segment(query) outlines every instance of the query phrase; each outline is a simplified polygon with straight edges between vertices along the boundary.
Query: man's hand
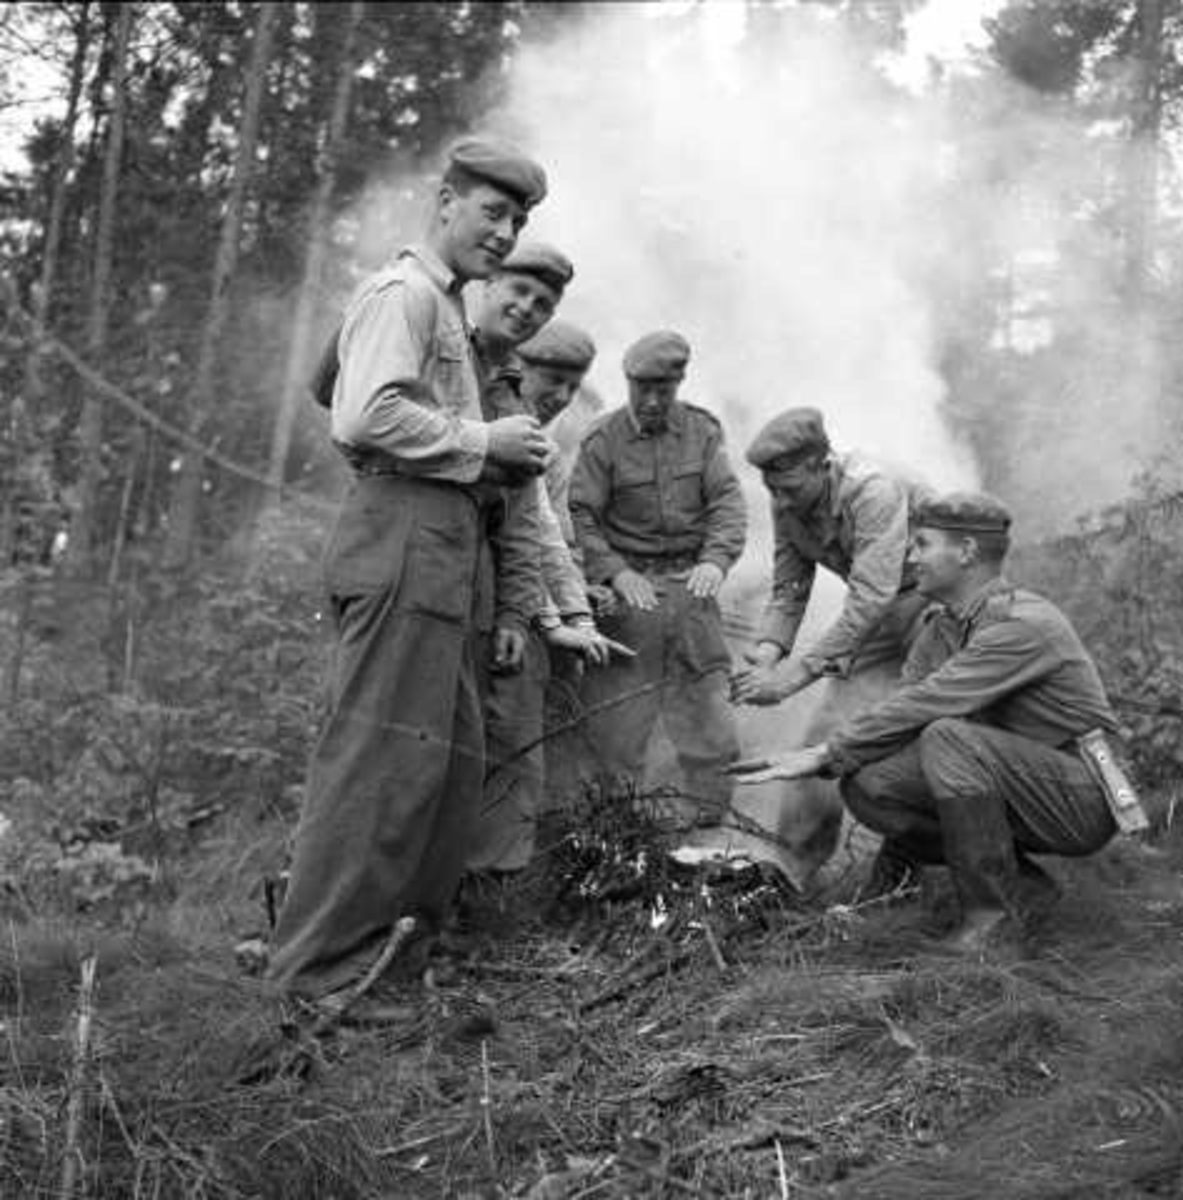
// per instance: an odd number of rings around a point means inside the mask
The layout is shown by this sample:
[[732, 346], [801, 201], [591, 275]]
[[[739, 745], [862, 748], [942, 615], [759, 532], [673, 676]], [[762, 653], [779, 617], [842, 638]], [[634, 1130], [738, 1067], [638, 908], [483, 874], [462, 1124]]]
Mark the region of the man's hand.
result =
[[815, 677], [798, 662], [783, 666], [753, 666], [742, 668], [734, 672], [730, 678], [732, 703], [762, 706], [775, 705], [804, 689], [814, 682]]
[[593, 615], [597, 619], [610, 616], [615, 612], [618, 606], [618, 597], [611, 587], [601, 584], [588, 584], [587, 592]]
[[635, 657], [635, 650], [604, 636], [592, 626], [581, 626], [562, 625], [544, 631], [546, 644], [578, 653], [589, 665], [607, 666], [613, 654], [625, 658]]
[[736, 784], [755, 784], [778, 780], [789, 780], [803, 778], [818, 774], [828, 764], [829, 754], [827, 743], [821, 743], [801, 749], [759, 759], [736, 762], [725, 768], [723, 773], [735, 777]]
[[538, 475], [543, 472], [552, 450], [552, 444], [542, 431], [536, 418], [524, 413], [492, 420], [488, 425], [487, 460], [511, 474]]
[[716, 596], [723, 582], [724, 576], [722, 569], [712, 562], [703, 562], [697, 564], [691, 571], [686, 581], [686, 587], [689, 593], [696, 598], [706, 600]]
[[652, 611], [659, 607], [658, 597], [649, 580], [642, 573], [626, 568], [619, 572], [612, 579], [612, 587], [625, 603], [631, 607], [644, 611]]
[[498, 674], [512, 674], [518, 672], [522, 667], [526, 642], [525, 634], [517, 628], [499, 627], [494, 630], [491, 657], [491, 669]]

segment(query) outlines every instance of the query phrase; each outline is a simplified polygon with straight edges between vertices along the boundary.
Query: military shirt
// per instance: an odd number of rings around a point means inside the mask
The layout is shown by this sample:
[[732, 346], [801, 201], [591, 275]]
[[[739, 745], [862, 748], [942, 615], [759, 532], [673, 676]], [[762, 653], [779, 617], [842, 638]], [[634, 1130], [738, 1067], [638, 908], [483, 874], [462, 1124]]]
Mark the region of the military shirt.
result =
[[476, 365], [468, 334], [459, 280], [431, 249], [419, 244], [403, 250], [392, 265], [367, 279], [350, 302], [338, 340], [339, 372], [332, 392], [331, 435], [345, 450], [377, 450], [395, 461], [401, 474], [459, 483], [473, 483], [482, 472], [489, 435], [483, 419]]
[[713, 563], [726, 572], [741, 554], [746, 536], [746, 510], [740, 486], [726, 455], [722, 427], [711, 412], [677, 401], [670, 409], [667, 429], [654, 435], [641, 430], [629, 406], [616, 409], [598, 420], [583, 439], [570, 487], [569, 502], [573, 525], [583, 553], [585, 575], [590, 582], [606, 582], [638, 560], [683, 559]]
[[971, 718], [1055, 747], [1064, 747], [1091, 729], [1116, 730], [1116, 722], [1095, 665], [1067, 618], [1049, 601], [1035, 593], [1015, 588], [999, 577], [984, 586], [958, 613], [934, 607], [905, 665], [904, 683], [883, 701], [856, 716], [827, 739], [830, 763], [844, 774], [891, 753], [933, 721], [947, 717]]
[[761, 623], [759, 639], [776, 643], [787, 653], [792, 650], [809, 601], [818, 564], [844, 579], [848, 589], [840, 614], [802, 658], [803, 665], [815, 674], [845, 674], [852, 658], [905, 583], [910, 514], [929, 491], [919, 482], [906, 480], [854, 454], [833, 456], [825, 491], [811, 512], [796, 511], [784, 498], [774, 494], [771, 501], [775, 548], [772, 594]]

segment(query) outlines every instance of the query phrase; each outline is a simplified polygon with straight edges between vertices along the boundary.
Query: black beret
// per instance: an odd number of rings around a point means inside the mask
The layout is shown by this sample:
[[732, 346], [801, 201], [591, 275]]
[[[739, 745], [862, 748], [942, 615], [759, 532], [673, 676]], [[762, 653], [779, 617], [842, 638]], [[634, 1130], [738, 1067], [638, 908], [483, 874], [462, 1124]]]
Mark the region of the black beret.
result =
[[914, 520], [915, 525], [955, 532], [999, 534], [1006, 534], [1009, 530], [1012, 518], [1006, 507], [994, 497], [984, 493], [966, 492], [953, 492], [938, 496], [920, 504]]
[[758, 468], [765, 468], [780, 460], [777, 465], [787, 467], [812, 456], [829, 453], [830, 445], [820, 410], [810, 407], [796, 407], [780, 413], [765, 425], [754, 438], [746, 453], [747, 460]]
[[502, 261], [497, 274], [509, 273], [526, 274], [534, 277], [561, 293], [574, 276], [573, 265], [567, 257], [555, 248], [540, 242], [522, 242]]
[[595, 357], [596, 347], [591, 337], [580, 328], [569, 322], [559, 319], [552, 319], [532, 338], [518, 347], [517, 354], [527, 362], [586, 371]]
[[689, 344], [681, 335], [672, 331], [664, 330], [647, 334], [630, 346], [623, 356], [623, 367], [626, 376], [633, 379], [656, 380], [679, 380], [683, 378], [691, 353]]
[[457, 167], [507, 192], [516, 198], [528, 209], [538, 204], [547, 195], [547, 177], [542, 167], [511, 143], [499, 138], [484, 136], [470, 136], [453, 143], [447, 154], [447, 167]]

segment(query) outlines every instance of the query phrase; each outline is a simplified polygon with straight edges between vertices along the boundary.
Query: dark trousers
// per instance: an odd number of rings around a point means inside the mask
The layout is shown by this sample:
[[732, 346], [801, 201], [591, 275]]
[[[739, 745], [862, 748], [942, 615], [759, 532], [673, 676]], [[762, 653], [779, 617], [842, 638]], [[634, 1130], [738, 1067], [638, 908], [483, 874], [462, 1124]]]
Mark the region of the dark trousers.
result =
[[918, 862], [948, 863], [964, 907], [1017, 910], [1018, 858], [1025, 852], [1078, 856], [1098, 851], [1113, 835], [1116, 829], [1102, 791], [1077, 755], [992, 726], [951, 718], [933, 722], [897, 753], [868, 765], [842, 782], [842, 796], [857, 819], [883, 835], [889, 848]]
[[463, 867], [469, 826], [480, 800], [483, 770], [483, 733], [476, 672], [473, 604], [481, 526], [477, 505], [463, 489], [393, 477], [359, 479], [348, 494], [325, 563], [338, 640], [329, 717], [311, 758], [288, 893], [275, 935], [270, 970], [272, 979], [287, 990], [315, 996], [344, 985], [358, 974], [360, 963], [396, 920], [407, 914], [437, 922], [451, 901]]

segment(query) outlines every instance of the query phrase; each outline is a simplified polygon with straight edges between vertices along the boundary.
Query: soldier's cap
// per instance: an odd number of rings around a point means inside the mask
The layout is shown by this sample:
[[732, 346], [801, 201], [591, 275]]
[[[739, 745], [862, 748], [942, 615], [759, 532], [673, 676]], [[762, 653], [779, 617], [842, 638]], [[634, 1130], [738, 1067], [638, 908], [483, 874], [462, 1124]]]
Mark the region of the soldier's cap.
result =
[[530, 275], [540, 280], [561, 294], [574, 275], [574, 268], [569, 259], [557, 249], [544, 243], [534, 241], [518, 243], [514, 250], [503, 260], [498, 269], [498, 274], [510, 273]]
[[623, 357], [624, 374], [630, 379], [659, 381], [683, 379], [691, 353], [690, 346], [684, 337], [674, 331], [662, 330], [644, 335], [628, 348]]
[[782, 469], [789, 468], [804, 460], [829, 453], [831, 447], [820, 410], [812, 407], [795, 407], [782, 412], [768, 422], [757, 434], [747, 449], [746, 456], [750, 463], [760, 469], [773, 468]]
[[596, 347], [591, 337], [576, 325], [561, 319], [552, 319], [532, 338], [517, 348], [518, 355], [529, 363], [586, 371], [595, 357]]
[[514, 196], [527, 210], [537, 205], [547, 195], [547, 177], [542, 167], [513, 144], [501, 138], [482, 135], [461, 138], [450, 146], [446, 158], [447, 168], [456, 167]]
[[944, 494], [923, 502], [919, 507], [914, 519], [914, 525], [959, 533], [1007, 534], [1013, 519], [1004, 504], [994, 497], [984, 493], [961, 491]]

